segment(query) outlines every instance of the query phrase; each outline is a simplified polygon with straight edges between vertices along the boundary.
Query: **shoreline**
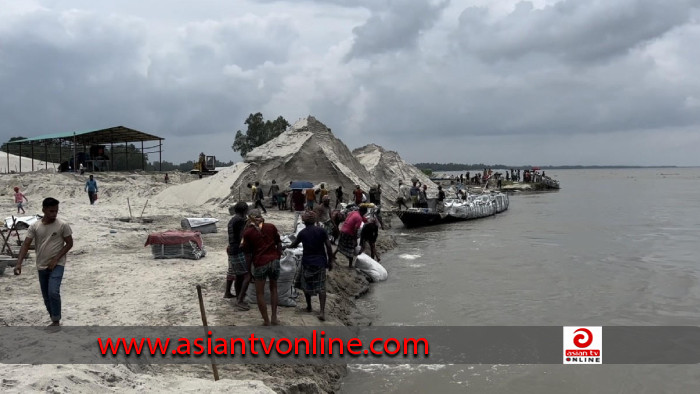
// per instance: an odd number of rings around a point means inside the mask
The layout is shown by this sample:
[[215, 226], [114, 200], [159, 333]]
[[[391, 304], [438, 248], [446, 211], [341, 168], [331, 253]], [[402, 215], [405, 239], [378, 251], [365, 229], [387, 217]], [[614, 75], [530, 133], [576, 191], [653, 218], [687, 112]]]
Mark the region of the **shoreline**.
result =
[[[41, 199], [51, 196], [60, 200], [59, 217], [71, 224], [75, 244], [68, 257], [62, 288], [63, 325], [202, 326], [195, 286], [202, 285], [205, 308], [210, 325], [260, 326], [261, 320], [257, 307], [245, 312], [234, 311], [232, 299], [223, 299], [227, 262], [226, 258], [228, 206], [160, 203], [156, 196], [171, 187], [192, 182], [192, 175], [181, 173], [170, 173], [170, 185], [162, 184], [162, 173], [95, 173], [99, 188], [99, 200], [92, 207], [83, 189], [86, 176], [45, 172], [0, 175], [0, 206], [9, 217], [17, 211], [11, 199], [12, 187], [19, 186], [29, 199], [26, 209], [27, 216], [41, 212]], [[209, 365], [174, 365], [126, 366], [65, 364], [61, 365], [5, 365], [0, 365], [0, 372], [10, 383], [0, 385], [4, 389], [20, 391], [71, 390], [115, 390], [135, 392], [145, 389], [166, 390], [261, 392], [328, 392], [337, 391], [347, 371], [347, 365], [328, 366], [231, 364], [219, 366], [221, 379], [214, 383]], [[347, 268], [347, 260], [341, 255], [338, 266], [328, 274], [327, 322], [321, 322], [303, 306], [279, 308], [279, 317], [284, 324], [299, 326], [342, 325], [368, 325], [372, 323], [355, 302], [370, 289], [370, 283], [362, 273]], [[0, 285], [9, 301], [0, 312], [0, 326], [45, 326], [48, 320], [36, 277], [33, 260], [26, 260], [22, 275], [0, 275]], [[149, 248], [143, 246], [148, 233], [179, 228], [181, 219], [186, 217], [211, 217], [219, 219], [217, 233], [201, 235], [208, 255], [200, 260], [172, 259], [154, 259]], [[278, 227], [281, 233], [291, 232], [294, 213], [270, 208], [264, 218]], [[390, 232], [381, 230], [377, 245], [380, 254], [397, 246]], [[129, 204], [136, 219], [140, 214], [154, 220], [150, 223], [119, 221], [129, 215]], [[318, 298], [314, 298], [314, 310], [318, 311]], [[305, 304], [301, 292], [297, 304]], [[13, 252], [19, 251], [12, 237]]]

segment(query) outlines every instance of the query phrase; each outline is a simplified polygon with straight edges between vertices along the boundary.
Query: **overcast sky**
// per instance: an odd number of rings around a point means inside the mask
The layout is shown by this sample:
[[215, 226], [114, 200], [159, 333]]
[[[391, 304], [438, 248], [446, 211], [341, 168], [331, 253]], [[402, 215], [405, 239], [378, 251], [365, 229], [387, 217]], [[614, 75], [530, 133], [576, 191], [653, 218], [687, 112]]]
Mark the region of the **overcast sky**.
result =
[[399, 152], [406, 161], [551, 165], [700, 165], [700, 0], [328, 0], [258, 1], [211, 0], [181, 1], [159, 0], [6, 0], [0, 8], [0, 140], [59, 132], [91, 130], [120, 125], [165, 137], [163, 159], [178, 163], [195, 159], [201, 150], [222, 160], [241, 160], [231, 148], [236, 132], [250, 113], [262, 112], [267, 120], [282, 115], [291, 123], [310, 114], [324, 123], [352, 149], [372, 142]]

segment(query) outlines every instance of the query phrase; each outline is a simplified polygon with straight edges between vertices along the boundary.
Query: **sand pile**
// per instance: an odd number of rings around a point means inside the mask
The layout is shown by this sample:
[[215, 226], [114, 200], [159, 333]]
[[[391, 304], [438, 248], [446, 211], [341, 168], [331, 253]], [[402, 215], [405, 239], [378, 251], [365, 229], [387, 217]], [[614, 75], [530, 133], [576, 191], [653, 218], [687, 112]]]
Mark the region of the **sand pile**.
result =
[[[232, 193], [237, 194], [232, 191], [232, 186], [245, 170], [249, 167], [248, 163], [239, 162], [230, 167], [218, 168], [219, 172], [213, 176], [209, 176], [171, 187], [153, 198], [159, 203], [164, 204], [174, 204], [203, 205], [207, 204], [224, 206]], [[244, 196], [249, 196], [250, 192], [246, 187], [242, 192]], [[191, 175], [191, 179], [195, 179], [196, 175]]]
[[256, 148], [245, 157], [245, 162], [239, 163], [216, 174], [181, 186], [169, 188], [154, 198], [161, 203], [168, 204], [186, 203], [191, 204], [209, 204], [221, 207], [227, 207], [240, 200], [250, 201], [250, 191], [246, 184], [259, 181], [266, 194], [273, 179], [283, 191], [291, 181], [309, 181], [317, 185], [324, 182], [326, 188], [332, 190], [342, 185], [346, 195], [358, 184], [366, 191], [377, 181], [355, 157], [345, 144], [333, 135], [330, 129], [310, 115], [309, 117], [300, 120], [276, 138]]
[[388, 151], [381, 147], [375, 144], [370, 144], [353, 150], [353, 154], [377, 182], [382, 185], [383, 194], [383, 198], [387, 198], [393, 202], [398, 195], [399, 191], [398, 181], [401, 180], [410, 185], [411, 179], [416, 178], [423, 184], [427, 185], [429, 192], [437, 193], [437, 185], [430, 180], [425, 174], [416, 167], [404, 161], [396, 151]]
[[13, 154], [9, 154], [9, 160], [8, 157], [8, 153], [0, 150], [0, 173], [16, 173], [20, 172], [20, 166], [21, 168], [21, 172], [28, 172], [35, 171], [44, 170], [48, 169], [55, 172], [58, 167], [58, 163], [46, 162], [37, 160], [33, 160], [33, 171], [32, 168], [32, 159], [28, 157], [18, 156]]
[[[332, 190], [341, 185], [347, 194], [358, 183], [365, 191], [374, 182], [373, 178], [352, 154], [346, 145], [332, 134], [330, 129], [313, 117], [309, 116], [298, 121], [286, 131], [276, 138], [248, 153], [245, 159], [249, 166], [231, 188], [235, 191], [239, 186], [246, 190], [245, 185], [249, 182], [260, 181], [266, 191], [273, 179], [284, 189], [292, 181], [300, 180], [309, 181], [315, 184], [325, 183], [326, 188]], [[237, 201], [237, 195], [232, 195], [230, 201]]]

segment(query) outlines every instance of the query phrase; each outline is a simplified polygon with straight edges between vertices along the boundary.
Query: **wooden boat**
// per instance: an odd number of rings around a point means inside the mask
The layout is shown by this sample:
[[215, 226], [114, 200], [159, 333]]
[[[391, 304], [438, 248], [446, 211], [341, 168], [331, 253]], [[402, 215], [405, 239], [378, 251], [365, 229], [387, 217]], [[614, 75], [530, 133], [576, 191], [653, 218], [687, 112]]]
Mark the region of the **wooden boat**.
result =
[[445, 200], [443, 209], [439, 211], [435, 208], [436, 202], [433, 198], [429, 203], [430, 208], [412, 208], [405, 210], [396, 212], [396, 214], [406, 227], [418, 227], [476, 219], [491, 216], [504, 211], [508, 209], [509, 202], [508, 195], [500, 192], [480, 195], [470, 195], [467, 200], [451, 199]]

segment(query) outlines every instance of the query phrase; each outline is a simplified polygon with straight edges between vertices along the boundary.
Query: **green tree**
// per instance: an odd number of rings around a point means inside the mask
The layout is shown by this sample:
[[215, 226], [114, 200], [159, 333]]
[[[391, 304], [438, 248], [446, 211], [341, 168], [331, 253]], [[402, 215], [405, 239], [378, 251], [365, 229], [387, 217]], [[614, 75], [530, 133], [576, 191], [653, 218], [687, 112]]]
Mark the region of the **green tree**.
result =
[[240, 130], [237, 131], [232, 148], [235, 152], [240, 152], [241, 156], [244, 156], [255, 148], [275, 138], [285, 131], [290, 125], [281, 115], [273, 121], [268, 120], [264, 121], [262, 114], [259, 112], [254, 114], [250, 114], [244, 123], [248, 126], [245, 134]]

